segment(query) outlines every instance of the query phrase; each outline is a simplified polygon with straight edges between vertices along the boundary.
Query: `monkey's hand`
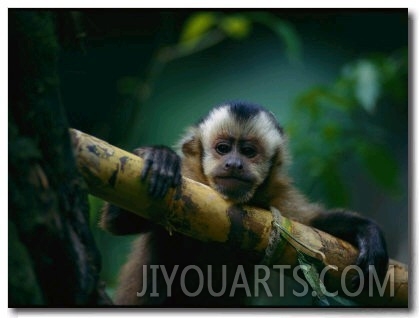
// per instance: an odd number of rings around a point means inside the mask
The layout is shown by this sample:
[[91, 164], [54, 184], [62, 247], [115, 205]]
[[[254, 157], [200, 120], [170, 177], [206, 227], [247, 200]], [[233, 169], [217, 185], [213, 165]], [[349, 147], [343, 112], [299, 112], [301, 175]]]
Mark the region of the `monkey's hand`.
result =
[[[149, 176], [149, 191], [152, 196], [156, 198], [163, 197], [167, 192], [170, 187], [176, 188], [175, 199], [179, 196], [180, 192], [181, 178], [181, 161], [179, 157], [174, 151], [167, 147], [161, 146], [134, 149], [133, 153], [145, 160], [144, 168], [141, 173], [141, 178], [144, 182]], [[121, 235], [143, 233], [154, 229], [154, 224], [133, 213], [106, 202], [103, 208], [100, 224], [102, 228], [116, 235]]]
[[359, 250], [359, 254], [355, 265], [361, 269], [363, 275], [358, 275], [354, 277], [352, 282], [353, 288], [357, 289], [362, 280], [368, 283], [370, 275], [374, 275], [375, 270], [380, 281], [383, 282], [387, 272], [389, 259], [385, 240], [382, 232], [378, 225], [373, 221], [369, 219], [348, 211], [338, 210], [324, 212], [320, 214], [311, 221], [311, 225], [328, 233], [343, 239], [355, 245]]
[[132, 152], [145, 160], [144, 168], [141, 173], [141, 181], [149, 180], [149, 192], [152, 197], [157, 198], [161, 198], [165, 196], [170, 187], [177, 189], [176, 194], [176, 198], [179, 194], [181, 182], [181, 159], [173, 150], [165, 146], [155, 146], [151, 147], [145, 147], [136, 149]]
[[354, 289], [358, 287], [362, 278], [366, 282], [370, 281], [369, 278], [375, 271], [380, 281], [383, 282], [388, 270], [389, 258], [386, 243], [382, 232], [379, 226], [374, 222], [368, 219], [362, 219], [363, 221], [359, 223], [358, 229], [356, 232], [356, 244], [359, 250], [359, 254], [356, 263], [357, 266], [363, 270], [364, 277], [356, 276], [352, 281]]

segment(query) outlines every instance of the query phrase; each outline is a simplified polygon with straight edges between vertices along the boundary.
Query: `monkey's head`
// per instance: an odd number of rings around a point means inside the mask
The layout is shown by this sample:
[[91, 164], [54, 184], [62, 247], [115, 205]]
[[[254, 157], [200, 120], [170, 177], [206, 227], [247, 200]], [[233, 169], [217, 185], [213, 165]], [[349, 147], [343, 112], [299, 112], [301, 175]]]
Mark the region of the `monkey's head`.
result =
[[272, 167], [280, 165], [284, 158], [284, 138], [282, 130], [273, 114], [260, 106], [252, 104], [238, 102], [225, 104], [215, 108], [194, 127], [190, 131], [189, 135], [183, 140], [182, 150], [185, 157], [195, 156], [200, 159], [193, 164], [199, 165], [210, 186], [220, 193], [227, 199], [237, 203], [244, 203], [250, 200], [258, 187], [262, 184], [269, 174]]

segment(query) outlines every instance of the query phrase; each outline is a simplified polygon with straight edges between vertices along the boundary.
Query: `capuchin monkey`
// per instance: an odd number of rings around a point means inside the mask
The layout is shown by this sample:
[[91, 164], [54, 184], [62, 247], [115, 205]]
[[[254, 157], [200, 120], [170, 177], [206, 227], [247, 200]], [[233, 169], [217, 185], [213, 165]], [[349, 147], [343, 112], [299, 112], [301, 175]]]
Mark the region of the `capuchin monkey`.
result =
[[[181, 184], [181, 175], [209, 186], [218, 192], [222, 197], [236, 205], [245, 204], [271, 210], [277, 209], [283, 216], [324, 231], [349, 242], [359, 249], [356, 265], [360, 267], [366, 280], [369, 274], [369, 265], [373, 265], [379, 278], [383, 281], [388, 268], [388, 257], [386, 245], [382, 232], [376, 223], [353, 212], [342, 210], [325, 210], [321, 205], [310, 203], [295, 189], [291, 180], [286, 174], [285, 166], [288, 160], [286, 138], [281, 127], [272, 113], [258, 105], [242, 102], [230, 102], [214, 108], [206, 117], [188, 129], [179, 146], [179, 155], [166, 146], [138, 148], [133, 152], [146, 161], [140, 177], [144, 182], [148, 182], [149, 194], [155, 198], [162, 198], [170, 188], [179, 188]], [[100, 223], [101, 227], [117, 235], [140, 233], [140, 237], [135, 241], [128, 262], [122, 267], [115, 299], [116, 305], [147, 306], [187, 306], [220, 307], [245, 305], [249, 289], [238, 288], [232, 292], [231, 287], [233, 282], [243, 287], [243, 276], [237, 277], [238, 265], [242, 266], [248, 283], [253, 283], [253, 265], [261, 261], [234, 248], [230, 248], [220, 243], [204, 243], [176, 233], [170, 234], [162, 227], [154, 224], [135, 214], [106, 203]], [[198, 269], [204, 274], [201, 278]], [[353, 283], [358, 283], [357, 276]]]

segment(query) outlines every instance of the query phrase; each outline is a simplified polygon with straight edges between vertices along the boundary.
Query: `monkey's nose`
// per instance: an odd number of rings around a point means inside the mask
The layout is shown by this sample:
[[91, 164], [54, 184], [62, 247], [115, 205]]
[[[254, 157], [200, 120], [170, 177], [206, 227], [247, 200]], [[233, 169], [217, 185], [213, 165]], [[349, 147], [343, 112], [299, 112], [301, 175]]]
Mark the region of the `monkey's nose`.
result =
[[225, 165], [225, 169], [228, 170], [234, 169], [235, 170], [241, 170], [243, 169], [243, 165], [241, 161], [242, 160], [236, 159], [231, 159], [227, 161], [226, 161]]

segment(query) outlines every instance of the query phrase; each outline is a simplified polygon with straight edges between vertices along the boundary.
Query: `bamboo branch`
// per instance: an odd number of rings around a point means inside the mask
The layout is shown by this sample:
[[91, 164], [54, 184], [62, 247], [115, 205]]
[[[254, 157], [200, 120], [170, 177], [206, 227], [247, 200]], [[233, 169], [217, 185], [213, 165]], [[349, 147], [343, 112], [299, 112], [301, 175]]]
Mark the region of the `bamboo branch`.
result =
[[[103, 141], [76, 130], [71, 130], [78, 166], [92, 194], [164, 226], [170, 231], [175, 231], [199, 240], [232, 244], [255, 255], [264, 257], [274, 225], [272, 212], [253, 207], [235, 206], [226, 201], [216, 192], [207, 186], [183, 177], [181, 199], [173, 200], [174, 192], [170, 191], [163, 200], [153, 200], [147, 193], [146, 185], [140, 182], [140, 175], [143, 165], [143, 160], [135, 155], [113, 146]], [[346, 267], [355, 263], [358, 252], [352, 245], [321, 231], [282, 217], [277, 229], [285, 239], [271, 256], [270, 264], [287, 264], [293, 267], [298, 265], [298, 250], [317, 258], [325, 264], [337, 266], [337, 270], [328, 270], [324, 282], [328, 291], [343, 291], [340, 283], [343, 272], [348, 273], [345, 277], [347, 282], [358, 272], [346, 272]], [[408, 306], [408, 271], [405, 265], [391, 259], [389, 270], [390, 277], [382, 295], [376, 290], [371, 296], [366, 290], [354, 298], [356, 302], [372, 306]]]

